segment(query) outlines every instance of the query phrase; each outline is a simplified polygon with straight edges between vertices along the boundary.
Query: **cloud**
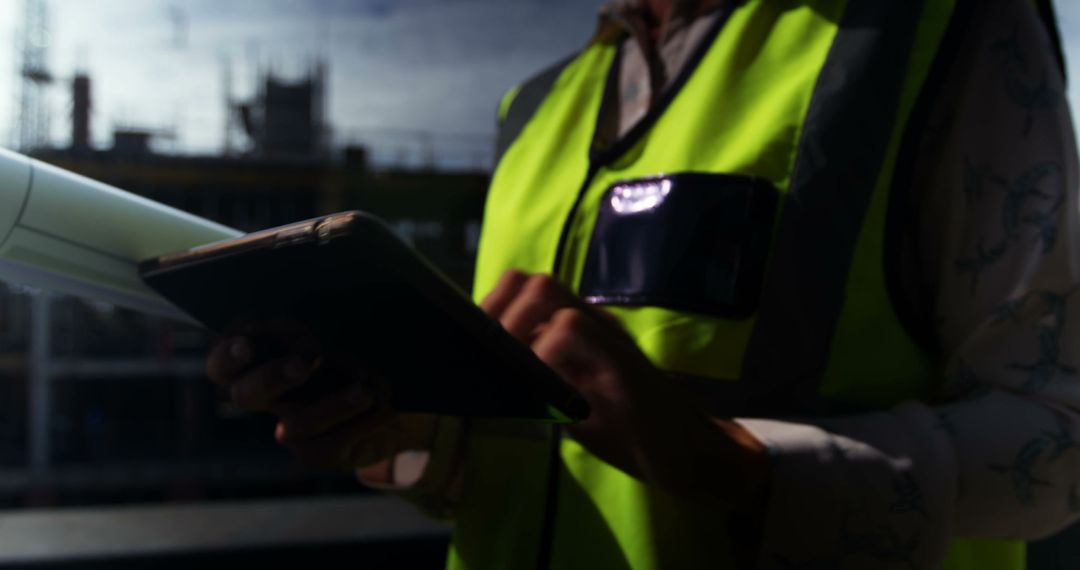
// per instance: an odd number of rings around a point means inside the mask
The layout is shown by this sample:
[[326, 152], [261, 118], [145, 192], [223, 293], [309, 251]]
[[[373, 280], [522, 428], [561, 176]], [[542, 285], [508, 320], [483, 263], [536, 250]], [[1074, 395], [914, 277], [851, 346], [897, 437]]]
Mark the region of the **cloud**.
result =
[[215, 0], [189, 0], [188, 6], [192, 13], [202, 16], [237, 18], [259, 18], [268, 14], [283, 18], [313, 18], [362, 17], [376, 19], [382, 19], [402, 11], [407, 11], [416, 6], [419, 2], [407, 0], [233, 0], [226, 2]]

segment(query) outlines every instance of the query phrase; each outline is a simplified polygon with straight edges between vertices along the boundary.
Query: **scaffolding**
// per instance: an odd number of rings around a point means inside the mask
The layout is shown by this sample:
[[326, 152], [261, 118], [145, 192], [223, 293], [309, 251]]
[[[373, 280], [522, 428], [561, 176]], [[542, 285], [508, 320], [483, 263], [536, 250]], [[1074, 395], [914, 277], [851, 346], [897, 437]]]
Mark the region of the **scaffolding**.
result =
[[15, 145], [20, 151], [29, 152], [48, 146], [50, 135], [50, 114], [48, 96], [48, 89], [54, 78], [49, 68], [48, 58], [50, 39], [48, 20], [48, 6], [46, 0], [24, 0], [22, 25], [17, 37], [19, 61], [16, 70], [19, 89], [19, 106], [16, 126]]

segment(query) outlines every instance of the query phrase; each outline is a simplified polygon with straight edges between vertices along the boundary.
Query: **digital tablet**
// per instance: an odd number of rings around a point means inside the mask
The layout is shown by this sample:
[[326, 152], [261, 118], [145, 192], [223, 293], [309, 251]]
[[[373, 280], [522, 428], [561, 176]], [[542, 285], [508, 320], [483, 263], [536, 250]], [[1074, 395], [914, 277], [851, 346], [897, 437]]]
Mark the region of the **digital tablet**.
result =
[[523, 344], [517, 341], [420, 255], [373, 215], [352, 211], [304, 221], [147, 260], [140, 265], [140, 275], [147, 285], [211, 330], [224, 334], [246, 320], [283, 320], [303, 322], [326, 349], [347, 351], [375, 369], [386, 380], [392, 405], [397, 411], [426, 412], [463, 416], [569, 422], [585, 418], [589, 412], [585, 400]]

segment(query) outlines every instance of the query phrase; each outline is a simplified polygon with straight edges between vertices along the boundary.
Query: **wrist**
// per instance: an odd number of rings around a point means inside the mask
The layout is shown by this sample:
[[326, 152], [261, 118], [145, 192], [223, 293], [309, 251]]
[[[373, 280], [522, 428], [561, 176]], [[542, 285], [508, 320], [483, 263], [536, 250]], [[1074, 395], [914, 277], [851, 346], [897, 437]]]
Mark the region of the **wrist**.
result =
[[[766, 446], [747, 430], [733, 420], [686, 414], [681, 421], [668, 423], [667, 428], [663, 434], [643, 432], [635, 448], [636, 476], [648, 484], [656, 486], [675, 496], [694, 502], [712, 504], [717, 510], [749, 516], [763, 516], [768, 500], [771, 476], [771, 465]], [[675, 446], [670, 442], [681, 442]]]
[[723, 433], [726, 440], [730, 442], [731, 448], [729, 455], [732, 471], [735, 478], [734, 485], [741, 492], [734, 493], [731, 511], [752, 517], [763, 516], [767, 506], [771, 481], [771, 464], [767, 447], [755, 436], [736, 421], [728, 419], [714, 419], [713, 424]]

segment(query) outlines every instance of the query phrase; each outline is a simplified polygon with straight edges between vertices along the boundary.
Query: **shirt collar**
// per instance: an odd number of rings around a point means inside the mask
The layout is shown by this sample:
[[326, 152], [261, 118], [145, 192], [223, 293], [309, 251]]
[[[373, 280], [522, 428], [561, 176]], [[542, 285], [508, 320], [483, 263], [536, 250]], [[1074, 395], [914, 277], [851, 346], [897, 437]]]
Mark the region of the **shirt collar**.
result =
[[[647, 36], [652, 37], [649, 22], [651, 17], [644, 0], [612, 0], [600, 9], [597, 31], [593, 40], [605, 43], [613, 43], [628, 35], [638, 38], [640, 43], [642, 37]], [[673, 0], [672, 8], [666, 21], [660, 23], [660, 31], [654, 44], [662, 45], [675, 33], [689, 24], [696, 18], [735, 0]]]

